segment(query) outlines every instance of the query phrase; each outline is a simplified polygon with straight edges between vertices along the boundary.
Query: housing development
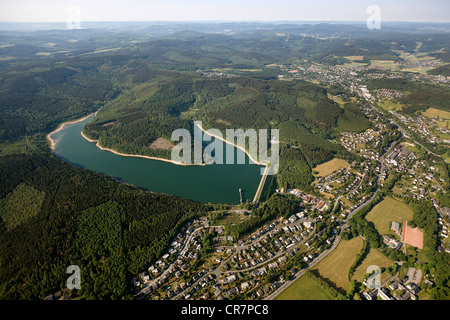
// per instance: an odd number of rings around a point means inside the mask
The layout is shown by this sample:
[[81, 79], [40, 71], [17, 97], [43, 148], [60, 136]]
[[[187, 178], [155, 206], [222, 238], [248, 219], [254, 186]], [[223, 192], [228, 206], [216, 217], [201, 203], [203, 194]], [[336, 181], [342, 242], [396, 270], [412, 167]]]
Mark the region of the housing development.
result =
[[[337, 141], [349, 151], [359, 156], [359, 160], [347, 161], [335, 159], [317, 167], [315, 187], [319, 195], [315, 196], [298, 189], [274, 190], [280, 195], [287, 198], [296, 205], [297, 212], [268, 222], [251, 233], [237, 239], [227, 232], [228, 226], [243, 222], [251, 216], [251, 211], [239, 208], [214, 212], [213, 219], [207, 216], [187, 223], [181, 230], [167, 252], [154, 264], [134, 278], [136, 299], [167, 299], [184, 300], [263, 299], [292, 298], [296, 280], [306, 276], [330, 291], [334, 298], [341, 298], [345, 295], [365, 300], [416, 300], [427, 295], [426, 290], [434, 286], [434, 277], [424, 270], [419, 259], [420, 252], [423, 248], [423, 230], [415, 226], [407, 226], [413, 212], [403, 202], [427, 200], [433, 202], [433, 208], [438, 214], [439, 230], [437, 251], [450, 254], [448, 234], [450, 208], [441, 205], [434, 195], [445, 191], [444, 187], [448, 184], [448, 173], [443, 162], [429, 156], [428, 150], [408, 134], [418, 132], [420, 137], [425, 137], [430, 144], [449, 141], [439, 141], [408, 125], [404, 117], [393, 111], [389, 113], [371, 103], [375, 99], [365, 87], [361, 87], [357, 99], [373, 126], [362, 133], [343, 132]], [[386, 196], [377, 201], [368, 213], [382, 237], [382, 249], [368, 251], [364, 244], [357, 256], [359, 277], [351, 279], [353, 288], [345, 293], [341, 288], [330, 290], [318, 271], [346, 235], [347, 221], [359, 211], [374, 202], [374, 198], [382, 191]], [[379, 258], [383, 263], [380, 282], [375, 284], [369, 272], [361, 269], [368, 264], [363, 263], [369, 252], [373, 256], [380, 255], [400, 257], [408, 252], [414, 252], [416, 261], [389, 261], [387, 257]], [[392, 214], [377, 211], [398, 209], [405, 211]], [[395, 121], [403, 121], [408, 128], [402, 130]], [[386, 96], [387, 90], [376, 90], [378, 96]], [[384, 149], [379, 147], [389, 138], [389, 142]], [[443, 121], [438, 116], [429, 121]], [[358, 279], [363, 283], [355, 289]], [[287, 73], [298, 75], [296, 70]], [[426, 117], [418, 116], [419, 122]], [[419, 123], [410, 118], [410, 123]], [[343, 241], [361, 241], [355, 239]], [[324, 81], [329, 78], [318, 78]]]
[[[295, 307], [294, 314], [307, 318], [304, 309], [322, 316], [322, 307], [301, 306], [300, 300], [410, 300], [415, 307], [423, 300], [450, 300], [450, 22], [410, 22], [398, 8], [415, 7], [421, 21], [433, 10], [432, 20], [450, 11], [449, 3], [435, 0], [419, 5], [417, 1], [398, 6], [388, 1], [366, 7], [360, 0], [281, 1], [230, 1], [219, 6], [216, 1], [132, 1], [125, 5], [119, 0], [108, 3], [98, 0], [68, 7], [82, 11], [86, 20], [61, 22], [0, 22], [0, 300], [134, 300], [145, 313], [171, 316], [268, 315], [274, 319], [285, 305]], [[40, 6], [23, 5], [21, 1], [3, 6], [23, 15], [27, 7], [36, 19], [44, 13]], [[332, 10], [338, 20], [310, 21], [315, 14], [324, 15]], [[402, 21], [379, 20], [380, 9], [384, 18], [396, 12]], [[112, 21], [104, 15], [120, 8], [120, 19]], [[178, 11], [180, 21], [160, 21]], [[157, 12], [156, 20], [137, 21], [141, 17]], [[253, 20], [232, 20], [245, 14], [257, 19]], [[352, 16], [352, 21], [339, 21], [339, 14]], [[295, 17], [309, 8], [304, 22]], [[335, 318], [341, 304], [329, 308]], [[134, 6], [139, 7], [132, 15], [125, 14]], [[107, 20], [92, 21], [98, 15]], [[220, 21], [210, 21], [219, 14]]]

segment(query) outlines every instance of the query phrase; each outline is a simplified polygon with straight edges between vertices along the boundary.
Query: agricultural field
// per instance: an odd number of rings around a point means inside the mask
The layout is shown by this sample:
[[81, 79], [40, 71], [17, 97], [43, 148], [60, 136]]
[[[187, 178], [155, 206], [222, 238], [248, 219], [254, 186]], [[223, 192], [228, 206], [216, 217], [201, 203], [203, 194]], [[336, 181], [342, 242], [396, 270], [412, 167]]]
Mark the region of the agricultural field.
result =
[[441, 121], [436, 121], [436, 125], [440, 127], [448, 127], [448, 126], [450, 122], [450, 112], [448, 111], [441, 110], [434, 108], [429, 108], [421, 114], [427, 118], [432, 119], [436, 117], [438, 117], [443, 120]]
[[396, 186], [395, 185], [392, 189], [392, 191], [396, 194], [400, 196], [402, 196], [404, 193], [402, 189]]
[[342, 56], [346, 59], [351, 61], [350, 63], [346, 63], [342, 65], [339, 66], [343, 67], [356, 67], [367, 66], [367, 63], [365, 62], [361, 62], [364, 60], [364, 56], [362, 55], [355, 55], [353, 56]]
[[378, 105], [383, 109], [387, 111], [401, 111], [403, 107], [403, 104], [389, 100], [388, 100], [385, 99], [380, 102], [378, 102]]
[[435, 67], [417, 67], [413, 68], [405, 68], [400, 71], [409, 72], [423, 74], [428, 74], [428, 71], [435, 69]]
[[390, 230], [391, 226], [391, 222], [394, 221], [401, 223], [405, 220], [408, 220], [412, 219], [413, 213], [412, 209], [401, 201], [388, 197], [378, 204], [367, 214], [366, 219], [367, 220], [374, 223], [375, 227], [381, 235], [394, 232]]
[[370, 65], [375, 66], [381, 67], [387, 69], [398, 69], [399, 66], [400, 65], [392, 60], [370, 60]]
[[418, 146], [416, 144], [408, 142], [404, 142], [406, 143], [403, 143], [403, 145], [406, 145], [406, 149], [409, 151], [416, 153], [418, 153], [420, 150]]
[[333, 300], [334, 298], [324, 289], [317, 284], [311, 279], [305, 276], [303, 276], [298, 279], [289, 287], [278, 295], [274, 300]]
[[340, 199], [341, 203], [345, 204], [348, 207], [350, 207], [354, 205], [354, 202], [353, 202], [349, 200], [345, 197], [343, 197]]
[[352, 61], [360, 61], [364, 60], [364, 56], [362, 55], [357, 55], [355, 56], [344, 56], [344, 58], [345, 58]]
[[226, 225], [233, 224], [237, 223], [246, 217], [247, 216], [240, 216], [238, 213], [234, 212], [229, 212], [221, 218], [216, 221], [215, 222], [216, 225]]
[[442, 157], [445, 161], [450, 162], [450, 150], [448, 150], [444, 155], [443, 153]]
[[366, 148], [366, 144], [364, 143], [358, 143], [357, 142], [356, 147], [357, 150], [364, 149]]
[[335, 198], [335, 196], [333, 194], [322, 191], [320, 191], [320, 194], [324, 196], [327, 200], [334, 200]]
[[337, 248], [313, 268], [319, 271], [320, 275], [332, 281], [339, 287], [345, 290], [349, 289], [348, 271], [354, 262], [356, 254], [358, 254], [362, 248], [363, 244], [363, 240], [359, 237], [356, 237], [350, 240], [341, 240]]
[[410, 52], [406, 52], [402, 50], [393, 50], [393, 51], [398, 53], [400, 58], [401, 58], [407, 61], [420, 62], [424, 62], [428, 61], [433, 60], [439, 61], [440, 60], [430, 54], [444, 53], [443, 52], [445, 51], [439, 50], [438, 50], [427, 52], [420, 52], [419, 54], [419, 49], [421, 48], [422, 44], [421, 42], [417, 42], [417, 46], [415, 50], [413, 50], [417, 53], [411, 54]]
[[367, 66], [367, 63], [353, 62], [349, 63], [347, 63], [339, 66], [346, 68], [354, 68]]
[[[378, 250], [371, 248], [368, 255], [363, 261], [360, 266], [356, 268], [355, 272], [352, 279], [354, 279], [359, 282], [363, 282], [364, 274], [365, 276], [368, 266], [375, 265], [380, 267], [389, 267], [393, 262], [388, 258], [378, 251]], [[385, 272], [381, 273], [381, 281], [386, 280], [390, 275]]]
[[347, 168], [350, 166], [348, 162], [344, 160], [336, 158], [333, 159], [327, 162], [321, 164], [312, 169], [317, 172], [319, 173], [315, 175], [320, 177], [329, 175], [335, 171], [339, 170], [341, 168]]
[[444, 140], [450, 140], [450, 134], [448, 133], [442, 133], [436, 130], [432, 130], [432, 131], [439, 139]]

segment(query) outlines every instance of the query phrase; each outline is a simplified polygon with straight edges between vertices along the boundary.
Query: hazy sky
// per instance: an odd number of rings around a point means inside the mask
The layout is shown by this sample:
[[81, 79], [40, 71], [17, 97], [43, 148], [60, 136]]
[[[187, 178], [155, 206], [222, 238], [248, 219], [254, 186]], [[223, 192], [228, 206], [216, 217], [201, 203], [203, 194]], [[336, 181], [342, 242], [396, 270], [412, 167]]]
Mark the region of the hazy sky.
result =
[[429, 0], [425, 1], [407, 0], [271, 0], [135, 0], [0, 0], [0, 21], [51, 22], [66, 22], [70, 17], [79, 13], [81, 21], [183, 21], [216, 20], [225, 21], [234, 20], [243, 21], [254, 20], [271, 21], [290, 20], [295, 21], [318, 20], [364, 21], [371, 15], [367, 13], [367, 9], [371, 4], [380, 7], [381, 20], [392, 21], [450, 22], [450, 0]]

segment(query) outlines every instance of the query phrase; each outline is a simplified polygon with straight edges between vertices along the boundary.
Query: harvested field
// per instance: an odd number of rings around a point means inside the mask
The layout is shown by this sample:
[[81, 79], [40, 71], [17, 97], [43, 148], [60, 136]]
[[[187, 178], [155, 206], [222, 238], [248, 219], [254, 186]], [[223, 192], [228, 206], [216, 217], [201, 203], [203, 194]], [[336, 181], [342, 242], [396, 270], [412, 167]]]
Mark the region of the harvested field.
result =
[[350, 166], [348, 162], [344, 160], [336, 158], [333, 159], [317, 166], [318, 167], [313, 168], [313, 170], [318, 172], [317, 176], [326, 176], [342, 168], [347, 168]]

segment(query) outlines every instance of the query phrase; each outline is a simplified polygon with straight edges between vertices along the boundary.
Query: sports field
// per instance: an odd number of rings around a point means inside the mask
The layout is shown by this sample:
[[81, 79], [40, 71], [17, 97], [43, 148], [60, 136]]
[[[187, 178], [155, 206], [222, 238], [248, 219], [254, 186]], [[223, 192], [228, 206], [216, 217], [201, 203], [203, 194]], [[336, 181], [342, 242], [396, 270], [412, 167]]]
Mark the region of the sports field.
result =
[[389, 233], [394, 233], [390, 230], [391, 228], [391, 222], [394, 221], [401, 223], [405, 220], [411, 220], [413, 216], [413, 212], [411, 208], [407, 205], [401, 201], [388, 197], [386, 197], [383, 201], [378, 204], [367, 214], [366, 219], [367, 220], [374, 223], [376, 230], [382, 235]]
[[350, 164], [346, 161], [341, 159], [335, 158], [333, 158], [333, 159], [327, 162], [321, 164], [312, 169], [318, 172], [319, 173], [315, 176], [326, 176], [340, 169], [341, 168], [348, 168]]
[[407, 222], [405, 219], [404, 223], [403, 234], [403, 238], [402, 240], [403, 242], [423, 250], [423, 232], [421, 231], [417, 228], [412, 228], [407, 226]]
[[275, 300], [333, 300], [334, 298], [328, 292], [313, 281], [305, 276], [301, 276], [300, 278], [295, 281], [292, 285], [275, 297]]
[[355, 256], [359, 253], [363, 245], [363, 241], [361, 237], [356, 237], [350, 240], [341, 240], [337, 248], [335, 249], [312, 269], [318, 270], [321, 276], [327, 278], [333, 282], [339, 287], [348, 290], [349, 288], [348, 272], [355, 260]]

